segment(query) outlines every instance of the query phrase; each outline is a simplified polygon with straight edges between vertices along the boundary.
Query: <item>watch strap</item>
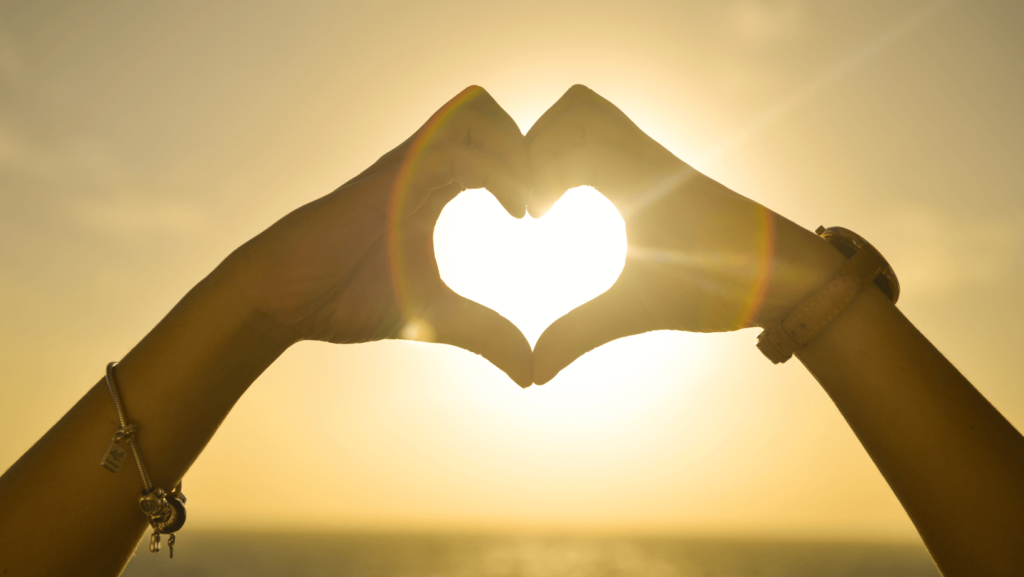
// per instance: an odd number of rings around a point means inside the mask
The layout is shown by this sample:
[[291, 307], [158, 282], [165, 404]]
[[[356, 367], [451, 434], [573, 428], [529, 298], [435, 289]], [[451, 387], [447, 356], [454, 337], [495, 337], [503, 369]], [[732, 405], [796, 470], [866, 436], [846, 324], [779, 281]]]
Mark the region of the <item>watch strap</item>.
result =
[[865, 244], [847, 262], [842, 269], [826, 282], [818, 292], [802, 302], [788, 317], [770, 326], [758, 336], [757, 347], [775, 364], [781, 363], [791, 358], [792, 354], [804, 346], [851, 302], [863, 287], [873, 282], [889, 264], [871, 244]]

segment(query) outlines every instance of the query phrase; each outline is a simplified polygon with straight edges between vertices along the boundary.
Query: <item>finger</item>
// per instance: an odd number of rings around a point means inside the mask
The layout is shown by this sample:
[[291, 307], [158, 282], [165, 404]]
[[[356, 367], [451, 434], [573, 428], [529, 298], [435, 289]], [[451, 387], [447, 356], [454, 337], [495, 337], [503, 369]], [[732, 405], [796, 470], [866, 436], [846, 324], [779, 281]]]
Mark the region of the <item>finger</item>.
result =
[[623, 214], [627, 214], [632, 199], [642, 196], [647, 191], [659, 185], [656, 172], [643, 170], [644, 160], [637, 152], [614, 143], [592, 141], [578, 146], [566, 152], [535, 165], [534, 188], [528, 202], [530, 214], [536, 218], [546, 213], [551, 207], [568, 189], [585, 185], [592, 186], [609, 198]]
[[465, 188], [485, 188], [493, 194], [507, 211], [515, 218], [522, 218], [526, 211], [526, 199], [533, 187], [515, 174], [505, 162], [481, 150], [465, 145], [455, 145], [449, 144], [431, 147], [423, 151], [411, 176], [410, 186], [415, 190], [429, 191], [456, 182]]
[[454, 345], [482, 356], [504, 372], [519, 386], [525, 388], [532, 384], [532, 351], [526, 338], [516, 326], [493, 310], [458, 295], [445, 286], [424, 315], [424, 319], [432, 328], [434, 341]]
[[[633, 147], [635, 139], [617, 119], [610, 122], [603, 107], [588, 103], [579, 102], [564, 112], [560, 118], [549, 124], [547, 130], [537, 135], [529, 145], [529, 153], [534, 170], [536, 186], [528, 202], [531, 214], [536, 217], [545, 213], [567, 189], [560, 184], [555, 188], [550, 181], [541, 185], [541, 175], [552, 171], [551, 164], [555, 163], [554, 169], [562, 172], [574, 182], [573, 186], [585, 184], [597, 187], [601, 184], [608, 186], [616, 183], [612, 181], [601, 183], [594, 179], [607, 174], [636, 166], [639, 158]], [[575, 172], [564, 172], [573, 168]]]
[[[579, 165], [585, 171], [593, 170], [611, 174], [617, 169], [631, 168], [636, 178], [668, 160], [662, 148], [639, 129], [621, 110], [587, 87], [576, 84], [529, 130], [526, 139], [535, 173], [547, 163], [563, 155], [596, 142], [616, 146], [618, 151], [626, 154], [604, 158], [607, 166]], [[528, 201], [530, 214], [537, 217], [545, 213], [564, 192], [566, 188], [553, 189], [546, 187], [535, 191]], [[627, 182], [625, 188], [643, 185], [643, 181]], [[592, 180], [593, 176], [584, 172], [581, 176]], [[626, 167], [625, 163], [632, 163], [633, 167]], [[596, 182], [586, 182], [596, 187]]]
[[514, 174], [521, 180], [529, 182], [532, 176], [532, 170], [528, 150], [522, 135], [514, 123], [505, 123], [492, 112], [477, 106], [463, 109], [439, 129], [437, 135], [432, 139], [433, 143], [449, 142], [459, 145], [467, 145], [485, 152], [507, 163]]
[[[502, 126], [505, 131], [514, 135], [517, 140], [522, 141], [522, 133], [518, 126], [512, 118], [493, 98], [486, 90], [478, 86], [470, 86], [451, 99], [432, 115], [430, 119], [411, 136], [392, 150], [382, 156], [368, 168], [348, 181], [348, 183], [357, 181], [373, 173], [401, 162], [405, 157], [417, 137], [425, 131], [440, 124], [444, 117], [453, 112], [457, 113], [463, 110], [474, 110], [487, 115], [495, 122]], [[517, 162], [527, 168], [522, 174], [528, 175], [528, 161], [525, 155], [525, 146], [523, 145], [522, 161], [513, 159], [511, 162]]]
[[443, 141], [466, 143], [484, 149], [507, 162], [522, 180], [529, 180], [530, 166], [522, 133], [510, 115], [502, 109], [488, 92], [479, 86], [469, 86], [438, 110], [416, 134], [430, 134], [427, 146]]
[[616, 339], [661, 328], [654, 320], [627, 279], [624, 271], [623, 277], [608, 291], [571, 311], [557, 320], [542, 333], [534, 348], [533, 380], [538, 384], [547, 383], [563, 369], [585, 353], [604, 344]]
[[606, 112], [613, 115], [620, 121], [624, 121], [633, 126], [633, 123], [626, 114], [609, 101], [584, 85], [578, 84], [573, 86], [532, 125], [525, 137], [528, 144], [549, 129], [550, 125], [558, 121], [564, 113], [580, 103], [586, 102], [602, 107]]
[[547, 110], [539, 118], [528, 131], [525, 137], [528, 144], [539, 134], [544, 132], [550, 124], [557, 120], [563, 113], [581, 99], [587, 96], [590, 89], [582, 85], [578, 84], [571, 87]]
[[490, 114], [517, 133], [522, 134], [521, 130], [518, 125], [514, 120], [497, 102], [486, 90], [478, 86], [474, 86], [469, 89], [478, 89], [474, 99], [474, 104]]

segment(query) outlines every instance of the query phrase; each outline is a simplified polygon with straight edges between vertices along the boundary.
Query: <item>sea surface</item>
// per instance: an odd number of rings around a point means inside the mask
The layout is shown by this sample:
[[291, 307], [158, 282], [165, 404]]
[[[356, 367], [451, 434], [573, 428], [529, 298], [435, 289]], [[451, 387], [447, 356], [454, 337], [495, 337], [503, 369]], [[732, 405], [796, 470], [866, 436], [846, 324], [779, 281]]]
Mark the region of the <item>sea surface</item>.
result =
[[334, 533], [296, 534], [184, 532], [178, 535], [174, 558], [169, 560], [165, 546], [158, 555], [148, 552], [148, 534], [124, 573], [124, 577], [309, 577], [334, 576], [357, 577], [608, 577], [629, 576], [652, 577], [896, 577], [939, 577], [923, 545], [911, 544], [762, 542], [665, 538], [568, 536], [414, 535]]

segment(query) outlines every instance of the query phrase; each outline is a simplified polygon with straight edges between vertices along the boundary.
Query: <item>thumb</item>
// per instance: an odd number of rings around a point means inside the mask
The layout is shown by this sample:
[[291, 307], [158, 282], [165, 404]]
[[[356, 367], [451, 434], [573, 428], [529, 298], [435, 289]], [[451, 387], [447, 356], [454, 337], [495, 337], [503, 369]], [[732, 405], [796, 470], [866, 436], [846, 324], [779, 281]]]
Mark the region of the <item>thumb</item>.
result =
[[532, 351], [526, 338], [516, 326], [493, 310], [463, 297], [444, 286], [424, 314], [423, 320], [428, 331], [434, 333], [426, 336], [425, 340], [453, 345], [482, 356], [504, 372], [521, 387], [526, 388], [532, 384]]
[[533, 352], [533, 378], [535, 383], [543, 384], [551, 380], [564, 368], [589, 351], [616, 339], [657, 329], [650, 313], [638, 296], [639, 292], [633, 289], [633, 284], [626, 277], [620, 277], [619, 281], [603, 294], [571, 311], [550, 325], [539, 338]]

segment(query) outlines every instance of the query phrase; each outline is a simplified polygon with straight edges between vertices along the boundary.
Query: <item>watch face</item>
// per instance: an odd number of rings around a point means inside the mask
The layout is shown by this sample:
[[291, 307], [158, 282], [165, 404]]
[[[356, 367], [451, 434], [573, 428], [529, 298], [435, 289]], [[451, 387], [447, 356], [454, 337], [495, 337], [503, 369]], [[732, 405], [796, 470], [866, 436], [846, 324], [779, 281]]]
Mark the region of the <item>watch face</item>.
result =
[[860, 249], [855, 245], [846, 239], [836, 236], [832, 236], [830, 237], [824, 237], [832, 246], [838, 250], [848, 258], [852, 258], [853, 256]]
[[[842, 227], [833, 227], [827, 228], [819, 227], [816, 233], [831, 244], [835, 248], [848, 258], [852, 258], [863, 246], [871, 246], [869, 242], [859, 235]], [[900, 287], [894, 271], [887, 261], [882, 256], [885, 267], [873, 281], [885, 295], [895, 303], [899, 297]]]
[[900, 286], [896, 276], [891, 266], [887, 263], [886, 267], [878, 277], [876, 277], [875, 282], [883, 292], [887, 296], [891, 299], [894, 304], [897, 302], [900, 292]]
[[847, 258], [851, 258], [862, 247], [869, 244], [864, 238], [849, 230], [842, 227], [831, 227], [826, 229], [819, 228], [817, 234], [827, 241], [844, 254]]

